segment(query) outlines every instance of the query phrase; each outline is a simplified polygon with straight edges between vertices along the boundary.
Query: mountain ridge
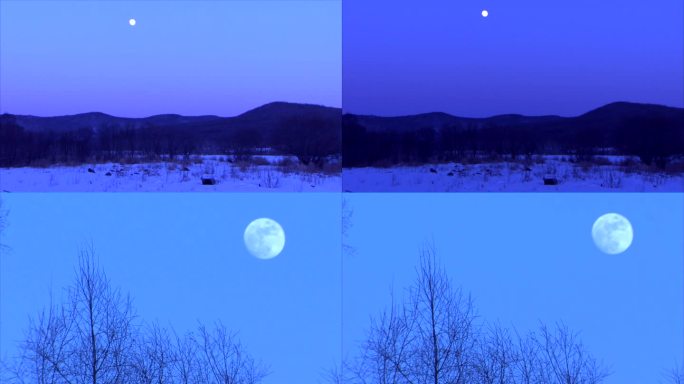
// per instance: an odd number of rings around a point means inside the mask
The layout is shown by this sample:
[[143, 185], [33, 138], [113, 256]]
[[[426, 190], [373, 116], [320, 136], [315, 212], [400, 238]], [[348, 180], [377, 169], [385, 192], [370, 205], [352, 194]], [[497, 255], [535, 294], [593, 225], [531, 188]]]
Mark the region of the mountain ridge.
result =
[[0, 123], [5, 122], [11, 119], [17, 124], [27, 130], [36, 132], [45, 131], [66, 132], [83, 128], [91, 128], [95, 130], [104, 125], [112, 125], [119, 128], [132, 128], [136, 129], [153, 126], [157, 127], [172, 126], [176, 128], [186, 125], [190, 127], [205, 124], [219, 124], [228, 123], [228, 125], [255, 124], [274, 124], [287, 118], [302, 115], [316, 114], [329, 115], [342, 112], [340, 108], [330, 107], [322, 105], [276, 101], [253, 108], [235, 116], [201, 115], [159, 114], [143, 117], [125, 117], [112, 115], [102, 112], [88, 112], [68, 115], [50, 116], [25, 115], [5, 113], [0, 116]]
[[625, 119], [636, 118], [656, 118], [680, 119], [684, 118], [684, 108], [674, 107], [657, 104], [639, 103], [619, 101], [606, 104], [588, 111], [580, 115], [567, 117], [558, 115], [540, 115], [502, 114], [485, 117], [466, 117], [453, 115], [443, 112], [433, 112], [410, 115], [392, 116], [381, 116], [346, 113], [345, 116], [354, 118], [361, 125], [371, 132], [393, 131], [398, 132], [409, 132], [425, 128], [432, 128], [438, 131], [446, 127], [459, 126], [466, 128], [482, 128], [494, 126], [512, 126], [517, 127], [555, 124], [562, 125], [581, 123], [599, 124], [608, 122], [614, 124]]

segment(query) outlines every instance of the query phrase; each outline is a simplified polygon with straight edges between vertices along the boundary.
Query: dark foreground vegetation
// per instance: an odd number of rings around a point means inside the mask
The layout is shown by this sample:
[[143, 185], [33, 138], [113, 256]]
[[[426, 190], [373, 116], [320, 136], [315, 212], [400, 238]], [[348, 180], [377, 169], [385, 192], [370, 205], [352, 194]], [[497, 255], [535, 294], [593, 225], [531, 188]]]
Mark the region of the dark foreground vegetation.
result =
[[642, 163], [664, 170], [672, 161], [684, 156], [684, 109], [654, 105], [627, 103], [612, 103], [577, 117], [504, 115], [487, 118], [461, 118], [442, 113], [435, 113], [397, 117], [381, 117], [345, 114], [342, 119], [343, 141], [343, 167], [388, 166], [403, 164], [420, 164], [446, 162], [464, 162], [484, 156], [491, 159], [514, 158], [536, 155], [573, 155], [578, 162], [591, 161], [595, 155], [612, 155], [637, 156]]
[[[480, 319], [471, 298], [453, 285], [431, 249], [427, 247], [421, 254], [415, 283], [405, 291], [405, 298], [392, 302], [390, 306], [373, 319], [357, 354], [343, 363], [341, 367], [332, 371], [330, 377], [333, 383], [374, 384], [409, 384], [413, 383], [450, 384], [594, 384], [603, 383], [610, 373], [609, 369], [584, 346], [578, 334], [562, 323], [551, 326], [540, 324], [536, 331], [521, 334], [514, 330]], [[666, 374], [670, 383], [681, 383], [682, 375], [678, 369]]]
[[234, 384], [258, 384], [269, 373], [267, 367], [253, 358], [232, 332], [219, 322], [210, 328], [200, 324], [195, 331], [180, 334], [154, 323], [147, 323], [137, 318], [130, 298], [112, 286], [104, 273], [97, 265], [92, 250], [82, 251], [73, 286], [68, 287], [65, 301], [51, 304], [36, 317], [31, 319], [24, 339], [19, 345], [19, 354], [10, 360], [2, 362], [0, 381], [10, 384], [75, 384], [79, 383], [100, 384], [166, 384], [170, 383], [191, 384], [229, 383]]
[[101, 162], [132, 162], [155, 161], [165, 158], [205, 154], [230, 155], [240, 162], [256, 154], [279, 154], [296, 156], [302, 164], [321, 167], [332, 158], [339, 157], [341, 142], [340, 128], [341, 113], [339, 109], [318, 106], [277, 102], [265, 105], [235, 117], [160, 115], [144, 118], [121, 118], [99, 113], [89, 113], [69, 116], [43, 117], [4, 114], [0, 116], [0, 167], [43, 166], [58, 164], [79, 164]]

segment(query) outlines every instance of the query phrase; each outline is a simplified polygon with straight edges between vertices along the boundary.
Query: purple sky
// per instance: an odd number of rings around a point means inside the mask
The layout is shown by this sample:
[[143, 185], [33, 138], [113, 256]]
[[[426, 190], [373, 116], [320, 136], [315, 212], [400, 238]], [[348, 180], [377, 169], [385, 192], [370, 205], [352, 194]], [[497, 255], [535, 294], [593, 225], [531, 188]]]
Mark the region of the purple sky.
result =
[[[363, 114], [396, 115], [441, 111], [463, 116], [481, 117], [504, 113], [577, 115], [613, 101], [631, 101], [684, 107], [684, 8], [681, 0], [609, 0], [601, 1], [579, 0], [548, 1], [532, 0], [428, 0], [345, 0], [343, 7], [343, 108], [348, 112]], [[490, 11], [487, 18], [480, 16], [483, 9]]]
[[[341, 102], [341, 1], [134, 1], [99, 2], [91, 1], [4, 1], [0, 3], [0, 113], [30, 114], [45, 116], [98, 111], [120, 116], [138, 117], [166, 113], [190, 115], [211, 114], [231, 116], [272, 101], [302, 102], [339, 107]], [[128, 24], [131, 17], [138, 21], [134, 28]]]

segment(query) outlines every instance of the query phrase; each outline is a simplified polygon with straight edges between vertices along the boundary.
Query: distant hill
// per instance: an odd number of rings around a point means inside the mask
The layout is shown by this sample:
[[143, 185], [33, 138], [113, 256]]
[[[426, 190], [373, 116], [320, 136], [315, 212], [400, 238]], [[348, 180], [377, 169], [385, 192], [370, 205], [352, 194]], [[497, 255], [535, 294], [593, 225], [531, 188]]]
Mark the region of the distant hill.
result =
[[385, 131], [406, 132], [413, 131], [424, 128], [432, 128], [439, 131], [446, 127], [459, 126], [465, 128], [482, 128], [493, 124], [502, 125], [509, 125], [532, 124], [543, 122], [550, 122], [562, 120], [563, 118], [559, 116], [526, 116], [513, 114], [501, 115], [485, 118], [478, 118], [460, 117], [441, 112], [435, 112], [431, 113], [392, 117], [384, 117], [369, 115], [348, 115], [355, 117], [359, 123], [365, 127], [371, 132], [381, 132]]
[[504, 126], [521, 128], [536, 127], [550, 129], [555, 126], [562, 127], [566, 129], [574, 127], [582, 128], [589, 125], [603, 129], [611, 129], [628, 119], [639, 118], [662, 118], [680, 120], [684, 119], [684, 109], [659, 105], [622, 102], [614, 102], [575, 117], [563, 117], [554, 115], [538, 116], [527, 116], [516, 114], [508, 114], [482, 118], [459, 117], [440, 112], [391, 117], [384, 117], [369, 115], [361, 115], [347, 114], [370, 132], [380, 132], [387, 131], [404, 132], [415, 131], [427, 127], [439, 131], [446, 127], [459, 127], [465, 129], [477, 129], [498, 126]]
[[118, 117], [99, 112], [81, 113], [80, 114], [50, 117], [43, 117], [28, 115], [13, 115], [5, 114], [0, 117], [6, 119], [12, 117], [16, 123], [28, 131], [39, 132], [51, 131], [61, 133], [76, 130], [83, 128], [91, 128], [95, 130], [107, 125], [123, 128], [127, 127], [134, 128], [139, 128], [151, 125], [173, 125], [191, 122], [206, 121], [220, 119], [218, 116], [185, 116], [170, 114], [156, 115], [143, 118], [132, 118]]
[[622, 102], [614, 102], [575, 117], [547, 116], [501, 115], [484, 118], [460, 117], [438, 112], [406, 116], [386, 117], [347, 114], [343, 115], [343, 165], [350, 166], [410, 162], [446, 161], [477, 152], [497, 155], [544, 154], [582, 154], [587, 156], [609, 150], [613, 153], [637, 155], [646, 163], [655, 161], [662, 165], [668, 162], [673, 156], [684, 155], [684, 109], [659, 105]]
[[166, 155], [219, 153], [246, 156], [266, 148], [277, 153], [296, 155], [302, 163], [322, 165], [329, 156], [339, 155], [341, 144], [341, 109], [317, 105], [280, 102], [273, 102], [232, 117], [208, 116], [185, 116], [173, 114], [158, 115], [142, 118], [117, 117], [98, 112], [64, 116], [45, 117], [6, 114], [0, 115], [0, 165], [16, 166], [36, 163], [81, 162], [91, 159], [112, 161], [135, 157], [158, 158]]
[[223, 139], [228, 135], [244, 133], [256, 134], [263, 138], [269, 139], [283, 134], [280, 130], [285, 127], [287, 122], [293, 119], [306, 117], [311, 118], [317, 118], [329, 122], [339, 128], [342, 109], [317, 105], [280, 102], [273, 102], [253, 109], [234, 117], [227, 117], [208, 120], [191, 120], [182, 124], [169, 125], [168, 128], [181, 132], [191, 132], [202, 135], [206, 138]]
[[221, 117], [213, 115], [191, 116], [184, 116], [176, 114], [163, 114], [140, 118], [118, 117], [99, 112], [94, 112], [71, 115], [48, 117], [43, 117], [28, 115], [20, 115], [4, 114], [0, 116], [0, 122], [12, 119], [19, 125], [28, 131], [39, 132], [45, 132], [50, 131], [59, 133], [78, 130], [84, 128], [91, 128], [95, 131], [107, 125], [119, 128], [131, 128], [138, 129], [152, 127], [171, 127], [175, 129], [187, 129], [209, 131], [216, 129], [240, 129], [244, 128], [270, 130], [287, 119], [297, 116], [309, 116], [313, 115], [339, 119], [341, 112], [340, 108], [335, 108], [316, 105], [281, 102], [273, 102], [256, 108], [234, 117]]

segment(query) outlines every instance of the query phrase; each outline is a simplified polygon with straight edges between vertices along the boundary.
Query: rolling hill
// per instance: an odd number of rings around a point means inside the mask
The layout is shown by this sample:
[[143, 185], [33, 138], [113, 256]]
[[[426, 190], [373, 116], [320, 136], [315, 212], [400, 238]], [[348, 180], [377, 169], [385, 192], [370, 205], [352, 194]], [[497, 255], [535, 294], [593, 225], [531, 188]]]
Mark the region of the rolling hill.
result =
[[134, 129], [157, 128], [163, 127], [176, 130], [206, 134], [229, 130], [251, 129], [269, 131], [275, 130], [280, 125], [288, 119], [303, 116], [316, 116], [326, 119], [340, 119], [341, 109], [316, 105], [281, 102], [272, 102], [233, 117], [222, 117], [213, 115], [193, 116], [184, 116], [176, 114], [163, 114], [140, 118], [119, 117], [100, 112], [92, 112], [73, 115], [46, 117], [27, 115], [20, 115], [4, 114], [0, 116], [0, 125], [13, 121], [27, 131], [34, 132], [52, 132], [59, 133], [79, 130], [85, 128], [90, 128], [96, 132], [106, 126], [122, 129], [130, 128]]
[[622, 102], [608, 104], [574, 117], [548, 116], [528, 116], [512, 114], [480, 118], [460, 117], [438, 112], [407, 116], [387, 117], [347, 114], [343, 115], [343, 161], [346, 166], [364, 166], [382, 163], [423, 163], [437, 159], [445, 160], [454, 159], [467, 153], [487, 153], [495, 155], [544, 154], [579, 154], [588, 156], [608, 151], [614, 154], [637, 155], [647, 164], [654, 160], [662, 166], [674, 156], [684, 155], [684, 109], [659, 105]]
[[296, 155], [303, 164], [315, 163], [322, 166], [326, 157], [340, 155], [341, 109], [316, 105], [279, 102], [273, 102], [232, 117], [208, 116], [185, 116], [174, 114], [157, 115], [143, 118], [118, 117], [99, 112], [95, 112], [64, 116], [46, 117], [4, 114], [0, 116], [0, 164], [12, 166], [40, 163], [81, 163], [87, 160], [115, 160], [196, 154], [238, 154], [247, 156], [259, 152], [268, 147], [274, 153]]

